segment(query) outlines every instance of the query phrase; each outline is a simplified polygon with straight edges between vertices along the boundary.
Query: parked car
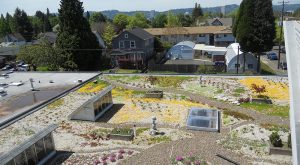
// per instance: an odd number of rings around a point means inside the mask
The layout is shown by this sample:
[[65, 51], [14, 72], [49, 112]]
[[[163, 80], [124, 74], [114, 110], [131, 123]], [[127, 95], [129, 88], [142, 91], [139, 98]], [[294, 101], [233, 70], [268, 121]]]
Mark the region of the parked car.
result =
[[278, 60], [278, 57], [276, 53], [274, 52], [271, 52], [267, 53], [267, 58], [271, 60]]
[[280, 65], [281, 69], [283, 70], [287, 70], [287, 63], [285, 62], [281, 62]]
[[0, 83], [0, 88], [4, 88], [8, 87], [8, 84], [6, 83]]

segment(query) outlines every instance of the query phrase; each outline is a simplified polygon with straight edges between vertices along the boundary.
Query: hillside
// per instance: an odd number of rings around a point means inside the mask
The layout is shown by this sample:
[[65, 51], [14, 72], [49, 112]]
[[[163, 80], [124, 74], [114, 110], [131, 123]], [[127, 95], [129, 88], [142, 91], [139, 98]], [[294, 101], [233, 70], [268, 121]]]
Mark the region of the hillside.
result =
[[[133, 15], [137, 12], [141, 12], [145, 14], [147, 18], [150, 18], [150, 16], [153, 11], [131, 11], [125, 12], [127, 11], [110, 10], [106, 10], [101, 12], [109, 18], [112, 19], [116, 14], [121, 13], [128, 15]], [[155, 15], [159, 13], [166, 13], [170, 11], [176, 14], [183, 13], [191, 13], [193, 9], [194, 8], [184, 8], [180, 9], [173, 9], [168, 11], [158, 12], [156, 10]], [[203, 11], [206, 12], [218, 13], [221, 11], [221, 7], [219, 6], [217, 7], [215, 7], [203, 8]], [[299, 8], [300, 8], [300, 4], [287, 4], [285, 7], [285, 11], [293, 11]], [[235, 4], [231, 5], [226, 5], [225, 7], [226, 13], [230, 13], [235, 10], [240, 6], [238, 5]], [[274, 5], [273, 7], [274, 11], [281, 11], [281, 5]]]

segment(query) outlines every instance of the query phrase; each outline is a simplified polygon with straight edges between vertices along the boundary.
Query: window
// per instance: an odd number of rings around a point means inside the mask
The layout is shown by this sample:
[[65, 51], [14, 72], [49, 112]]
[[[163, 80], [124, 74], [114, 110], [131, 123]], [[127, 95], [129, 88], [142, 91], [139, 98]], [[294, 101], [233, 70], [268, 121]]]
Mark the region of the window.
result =
[[240, 67], [240, 64], [235, 64], [235, 68]]
[[25, 150], [26, 156], [28, 161], [28, 165], [33, 165], [37, 164], [37, 160], [34, 146], [33, 144], [32, 146]]
[[41, 161], [46, 155], [44, 146], [44, 142], [42, 138], [41, 140], [40, 140], [35, 144], [37, 156], [38, 157], [38, 161]]
[[127, 39], [128, 38], [128, 34], [125, 34], [125, 38]]
[[120, 41], [119, 44], [119, 48], [121, 48], [119, 49], [124, 48], [124, 41]]
[[27, 162], [26, 157], [24, 152], [22, 152], [22, 153], [17, 156], [16, 155], [15, 161], [16, 165], [27, 165]]
[[253, 69], [253, 64], [248, 64], [248, 69]]
[[136, 47], [135, 42], [136, 41], [130, 41], [130, 48], [135, 48]]
[[187, 34], [188, 35], [184, 35], [184, 37], [188, 37], [187, 38], [191, 36]]
[[205, 37], [205, 34], [199, 34], [199, 37]]
[[219, 34], [218, 35], [217, 33], [216, 38], [221, 38]]
[[55, 150], [54, 145], [52, 138], [52, 136], [50, 132], [48, 135], [44, 137], [45, 147], [47, 154], [49, 154]]
[[224, 34], [224, 37], [227, 37], [227, 34]]

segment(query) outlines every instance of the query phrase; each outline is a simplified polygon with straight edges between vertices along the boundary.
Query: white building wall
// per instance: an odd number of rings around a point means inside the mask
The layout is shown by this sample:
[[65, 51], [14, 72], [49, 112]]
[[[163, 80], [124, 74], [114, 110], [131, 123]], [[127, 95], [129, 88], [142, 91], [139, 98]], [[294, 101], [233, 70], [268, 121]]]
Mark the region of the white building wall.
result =
[[233, 35], [234, 34], [219, 34], [214, 36], [215, 42], [222, 42], [226, 41], [233, 42], [235, 41], [235, 39]]
[[295, 165], [299, 165], [300, 163], [300, 100], [300, 83], [299, 85], [300, 79], [300, 60], [299, 56], [300, 48], [300, 23], [295, 21], [285, 21], [283, 25], [284, 25], [284, 34], [286, 50], [288, 70], [289, 83], [290, 95], [290, 118], [291, 138], [292, 142], [293, 160], [293, 164]]

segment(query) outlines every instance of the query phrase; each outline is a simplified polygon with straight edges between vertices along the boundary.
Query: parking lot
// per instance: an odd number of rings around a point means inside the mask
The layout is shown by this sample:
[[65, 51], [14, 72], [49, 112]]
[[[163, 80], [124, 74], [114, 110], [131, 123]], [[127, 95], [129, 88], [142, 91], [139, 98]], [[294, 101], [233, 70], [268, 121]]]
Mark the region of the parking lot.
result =
[[[1, 90], [7, 91], [7, 95], [0, 97], [0, 119], [21, 111], [23, 111], [41, 102], [51, 98], [68, 89], [78, 84], [78, 80], [84, 81], [96, 75], [98, 73], [49, 73], [27, 72], [17, 72], [9, 74], [9, 78], [0, 77], [0, 83], [9, 84], [5, 87], [1, 87]], [[33, 86], [35, 90], [33, 92], [29, 78], [33, 78]], [[17, 86], [12, 86], [13, 82], [15, 84], [19, 83], [23, 85]], [[1, 75], [5, 72], [0, 72]]]
[[[270, 68], [276, 72], [276, 74], [281, 75], [287, 75], [287, 70], [282, 70], [280, 67], [278, 70], [278, 60], [271, 60], [267, 58], [267, 55], [262, 55], [261, 58], [262, 62], [263, 62], [269, 66]], [[286, 55], [285, 53], [281, 53], [280, 57], [281, 57], [280, 61], [283, 62], [287, 63], [286, 62]], [[276, 48], [275, 46], [271, 52], [275, 52], [277, 55], [278, 57], [278, 48], [276, 45]]]

